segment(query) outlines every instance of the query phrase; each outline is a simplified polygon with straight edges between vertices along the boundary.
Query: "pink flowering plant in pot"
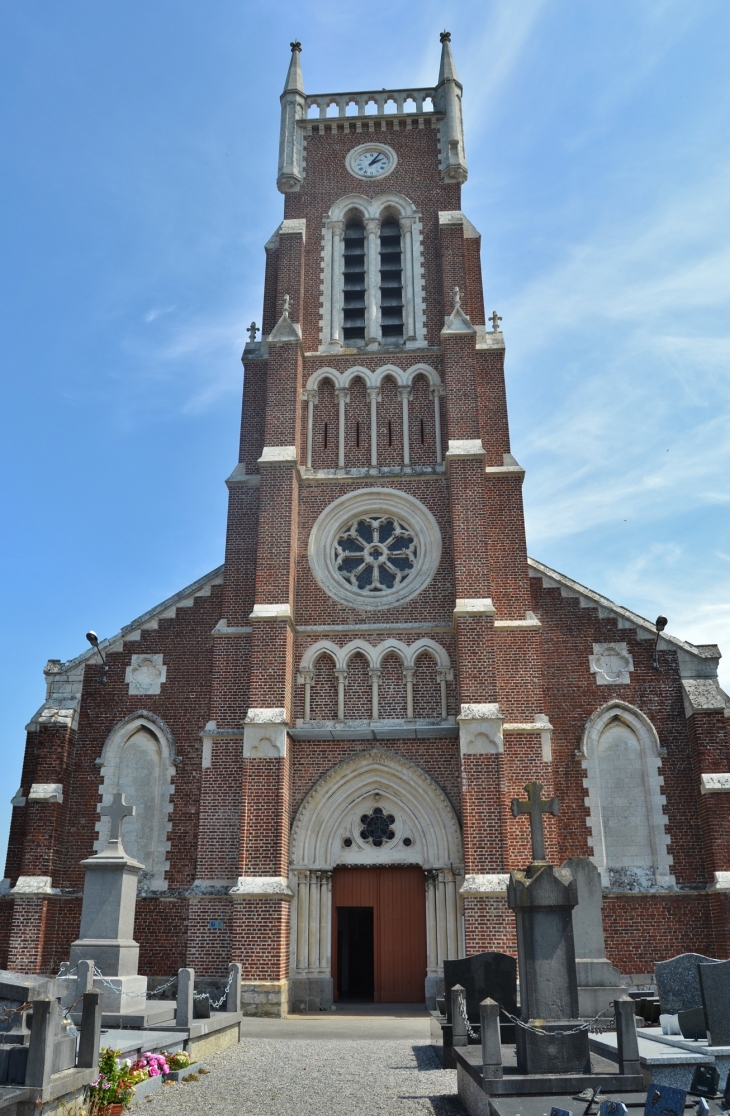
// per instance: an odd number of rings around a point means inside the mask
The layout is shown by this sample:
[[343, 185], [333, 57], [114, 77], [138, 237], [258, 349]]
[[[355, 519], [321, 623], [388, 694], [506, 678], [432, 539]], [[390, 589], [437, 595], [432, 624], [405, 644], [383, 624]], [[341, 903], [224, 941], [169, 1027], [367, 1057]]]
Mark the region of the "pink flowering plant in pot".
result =
[[90, 1116], [99, 1116], [119, 1112], [130, 1104], [134, 1093], [134, 1083], [130, 1077], [131, 1064], [129, 1060], [118, 1061], [121, 1052], [108, 1047], [101, 1050], [97, 1076], [87, 1089], [86, 1098]]
[[144, 1052], [129, 1067], [130, 1076], [136, 1085], [146, 1079], [164, 1075], [171, 1071], [165, 1054], [158, 1054], [150, 1052]]

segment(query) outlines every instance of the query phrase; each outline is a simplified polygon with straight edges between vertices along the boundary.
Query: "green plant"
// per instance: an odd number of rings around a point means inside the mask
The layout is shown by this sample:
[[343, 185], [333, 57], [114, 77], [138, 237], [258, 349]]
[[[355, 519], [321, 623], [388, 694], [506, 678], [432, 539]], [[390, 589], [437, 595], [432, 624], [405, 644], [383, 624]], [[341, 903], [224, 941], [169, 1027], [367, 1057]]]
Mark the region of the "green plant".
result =
[[172, 1054], [165, 1054], [170, 1070], [181, 1070], [187, 1068], [191, 1063], [190, 1055], [185, 1051], [181, 1050]]
[[119, 1063], [118, 1059], [121, 1053], [109, 1047], [102, 1049], [99, 1061], [99, 1074], [87, 1089], [86, 1098], [89, 1108], [89, 1116], [94, 1116], [104, 1110], [108, 1105], [121, 1103], [127, 1108], [134, 1094], [134, 1084], [130, 1076], [130, 1064], [129, 1059]]

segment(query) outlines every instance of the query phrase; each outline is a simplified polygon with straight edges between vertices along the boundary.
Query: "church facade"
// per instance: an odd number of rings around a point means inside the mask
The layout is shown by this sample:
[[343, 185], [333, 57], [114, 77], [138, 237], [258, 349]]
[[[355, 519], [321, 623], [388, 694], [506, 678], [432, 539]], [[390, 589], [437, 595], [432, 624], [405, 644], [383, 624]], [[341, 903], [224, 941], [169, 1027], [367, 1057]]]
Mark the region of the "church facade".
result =
[[57, 970], [78, 935], [84, 860], [106, 840], [99, 805], [119, 790], [137, 810], [121, 830], [126, 850], [144, 864], [135, 919], [142, 973], [167, 977], [186, 964], [202, 976], [220, 977], [231, 960], [242, 962], [246, 1011], [269, 1015], [328, 1007], [338, 998], [433, 1003], [445, 959], [483, 950], [515, 951], [514, 919], [506, 904], [507, 872], [529, 861], [529, 820], [511, 815], [510, 803], [533, 778], [560, 801], [560, 815], [545, 820], [548, 859], [590, 855], [602, 874], [607, 955], [627, 975], [650, 973], [656, 960], [688, 950], [722, 958], [730, 954], [730, 742], [727, 700], [717, 684], [718, 647], [691, 645], [527, 555], [521, 490], [524, 473], [510, 447], [500, 318], [484, 314], [479, 233], [461, 210], [461, 188], [467, 177], [459, 82], [446, 32], [436, 87], [307, 96], [295, 42], [283, 95], [278, 186], [284, 197], [284, 219], [267, 244], [262, 336], [247, 343], [240, 448], [232, 474], [224, 565], [69, 662], [48, 661], [45, 702], [31, 720], [0, 899], [0, 966], [31, 972]]

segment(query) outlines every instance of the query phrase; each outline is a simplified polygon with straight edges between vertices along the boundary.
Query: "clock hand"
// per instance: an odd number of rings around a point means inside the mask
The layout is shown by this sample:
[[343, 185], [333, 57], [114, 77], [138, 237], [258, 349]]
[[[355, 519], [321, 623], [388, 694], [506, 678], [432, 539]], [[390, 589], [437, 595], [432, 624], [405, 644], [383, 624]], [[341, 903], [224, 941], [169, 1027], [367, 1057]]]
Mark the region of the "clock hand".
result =
[[383, 153], [377, 153], [372, 160], [371, 159], [368, 165], [373, 166], [377, 162], [384, 159]]

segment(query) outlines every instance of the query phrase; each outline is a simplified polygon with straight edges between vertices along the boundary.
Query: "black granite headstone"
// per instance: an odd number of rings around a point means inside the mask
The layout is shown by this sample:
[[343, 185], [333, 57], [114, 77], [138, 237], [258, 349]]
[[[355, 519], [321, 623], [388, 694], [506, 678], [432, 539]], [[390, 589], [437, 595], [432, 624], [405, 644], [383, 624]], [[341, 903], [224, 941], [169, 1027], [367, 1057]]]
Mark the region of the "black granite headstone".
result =
[[686, 1039], [694, 1041], [703, 1040], [707, 1038], [707, 1030], [704, 1009], [700, 1007], [678, 1012], [677, 1015], [677, 1020], [682, 1036]]
[[662, 1014], [674, 1014], [703, 1006], [699, 982], [698, 965], [703, 964], [717, 964], [716, 959], [693, 953], [686, 953], [655, 964], [655, 973]]
[[712, 1046], [730, 1046], [730, 960], [711, 965], [698, 964], [698, 972], [709, 1040]]
[[517, 963], [514, 957], [496, 952], [486, 952], [455, 960], [444, 960], [444, 979], [447, 1022], [451, 1023], [451, 989], [458, 984], [464, 988], [469, 1023], [480, 1023], [480, 1003], [489, 997], [513, 1015], [517, 1015], [516, 995]]
[[700, 1064], [695, 1068], [689, 1090], [690, 1095], [701, 1097], [715, 1097], [717, 1093], [720, 1077], [720, 1072], [716, 1065], [704, 1065]]

